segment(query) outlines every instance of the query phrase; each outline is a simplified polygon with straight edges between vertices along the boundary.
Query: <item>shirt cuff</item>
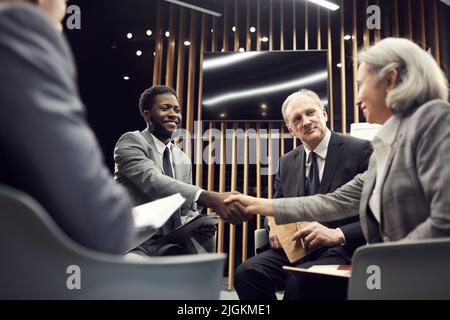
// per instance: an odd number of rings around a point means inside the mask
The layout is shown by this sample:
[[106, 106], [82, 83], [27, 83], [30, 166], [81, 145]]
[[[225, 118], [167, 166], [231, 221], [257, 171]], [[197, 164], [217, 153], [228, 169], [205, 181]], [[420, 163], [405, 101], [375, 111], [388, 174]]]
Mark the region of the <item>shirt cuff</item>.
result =
[[340, 233], [342, 235], [343, 241], [341, 244], [342, 245], [346, 245], [346, 242], [345, 235], [341, 229], [340, 228], [336, 228]]
[[198, 211], [196, 210], [200, 211], [204, 208], [198, 206], [197, 204], [198, 198], [199, 200], [200, 194], [204, 191], [203, 189], [199, 189], [196, 193], [194, 197], [194, 200], [192, 206], [193, 207], [192, 210], [196, 211]]

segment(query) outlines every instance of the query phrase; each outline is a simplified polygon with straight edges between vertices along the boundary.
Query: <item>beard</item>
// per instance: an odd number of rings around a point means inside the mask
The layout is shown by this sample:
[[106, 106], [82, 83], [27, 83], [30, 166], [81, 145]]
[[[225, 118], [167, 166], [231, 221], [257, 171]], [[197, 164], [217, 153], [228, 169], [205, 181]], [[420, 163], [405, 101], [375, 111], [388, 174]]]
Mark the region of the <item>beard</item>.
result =
[[157, 119], [151, 118], [151, 120], [149, 123], [149, 128], [151, 132], [155, 135], [159, 136], [160, 138], [167, 139], [171, 139], [174, 133], [166, 128], [162, 122], [161, 122]]

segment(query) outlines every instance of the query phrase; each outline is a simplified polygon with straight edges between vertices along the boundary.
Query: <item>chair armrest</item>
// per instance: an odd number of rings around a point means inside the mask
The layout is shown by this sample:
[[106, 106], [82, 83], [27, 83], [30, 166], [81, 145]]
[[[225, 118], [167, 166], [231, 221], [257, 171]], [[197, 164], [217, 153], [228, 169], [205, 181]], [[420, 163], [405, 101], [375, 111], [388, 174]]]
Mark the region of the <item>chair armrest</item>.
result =
[[260, 229], [256, 229], [254, 233], [255, 239], [255, 255], [257, 254], [256, 251], [257, 248], [260, 248], [269, 243], [269, 240], [267, 230], [264, 228]]

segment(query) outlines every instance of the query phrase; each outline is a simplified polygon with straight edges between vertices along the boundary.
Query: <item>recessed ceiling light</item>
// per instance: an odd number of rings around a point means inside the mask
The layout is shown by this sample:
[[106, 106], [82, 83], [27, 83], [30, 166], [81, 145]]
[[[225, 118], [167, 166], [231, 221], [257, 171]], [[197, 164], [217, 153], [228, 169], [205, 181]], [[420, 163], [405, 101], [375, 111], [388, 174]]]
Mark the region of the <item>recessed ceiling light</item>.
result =
[[189, 46], [191, 44], [190, 41], [186, 40], [185, 42], [184, 40], [184, 45], [187, 46]]
[[123, 79], [127, 81], [131, 79], [130, 78], [129, 76], [124, 76]]
[[225, 113], [221, 113], [220, 116], [222, 118], [224, 118], [226, 114]]
[[236, 27], [234, 25], [232, 28], [233, 33], [234, 32], [236, 31]]
[[265, 36], [261, 38], [261, 41], [264, 42], [268, 42], [269, 38], [268, 40], [268, 37]]
[[266, 116], [266, 112], [262, 112], [262, 115], [265, 116]]
[[266, 109], [267, 107], [267, 105], [266, 104], [262, 104], [261, 107], [262, 109]]
[[140, 56], [144, 53], [140, 50], [137, 50], [136, 53], [137, 56]]
[[256, 28], [252, 26], [253, 27], [249, 27], [251, 28], [249, 29], [251, 33], [255, 33], [256, 32]]
[[167, 38], [170, 36], [170, 32], [168, 31], [167, 32], [166, 30], [165, 35]]
[[147, 30], [146, 33], [147, 36], [151, 36], [152, 35], [152, 31], [151, 30]]
[[215, 30], [211, 29], [211, 33], [215, 32], [213, 31]]
[[239, 47], [239, 52], [244, 52], [245, 50], [242, 46], [240, 49]]
[[127, 33], [127, 38], [130, 39], [134, 36], [133, 35], [132, 33]]
[[341, 68], [342, 66], [341, 62], [340, 64], [339, 62], [337, 65], [338, 68]]

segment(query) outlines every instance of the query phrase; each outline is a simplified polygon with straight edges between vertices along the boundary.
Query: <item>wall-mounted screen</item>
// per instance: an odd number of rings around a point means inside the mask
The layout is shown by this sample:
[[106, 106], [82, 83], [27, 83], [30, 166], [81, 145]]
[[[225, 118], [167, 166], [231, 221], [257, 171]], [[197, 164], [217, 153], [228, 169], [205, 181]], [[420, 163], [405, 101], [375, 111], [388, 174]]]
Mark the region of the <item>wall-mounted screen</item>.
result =
[[202, 66], [203, 74], [202, 105], [202, 119], [206, 121], [282, 121], [281, 107], [284, 100], [292, 93], [302, 88], [313, 90], [319, 95], [325, 106], [328, 106], [328, 83], [327, 50], [309, 50], [307, 51], [276, 51], [205, 53]]

